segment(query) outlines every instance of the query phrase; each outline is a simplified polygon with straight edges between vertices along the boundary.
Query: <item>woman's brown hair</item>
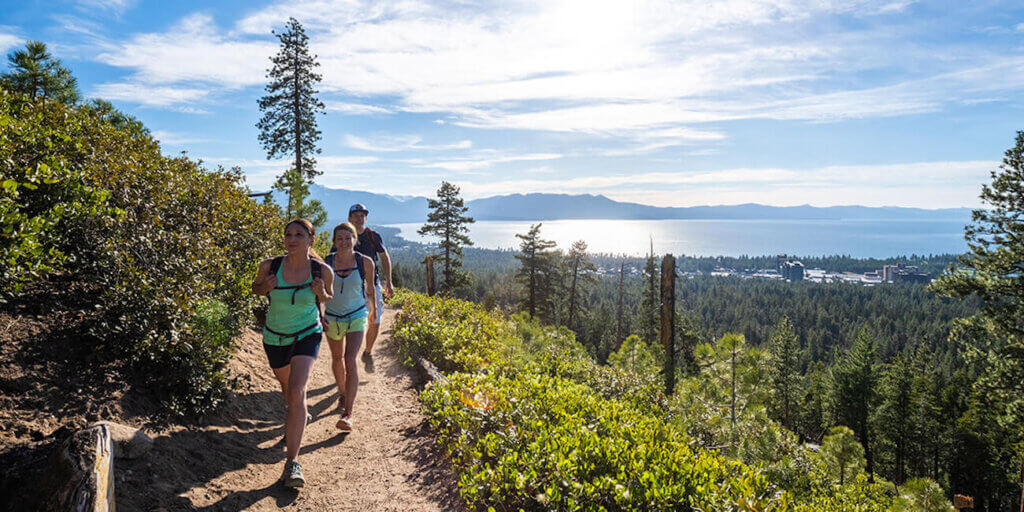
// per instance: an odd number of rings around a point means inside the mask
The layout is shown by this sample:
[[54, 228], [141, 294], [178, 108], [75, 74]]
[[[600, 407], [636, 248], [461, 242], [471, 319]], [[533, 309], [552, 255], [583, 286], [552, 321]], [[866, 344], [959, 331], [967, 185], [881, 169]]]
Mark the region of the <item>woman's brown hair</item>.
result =
[[[302, 226], [310, 237], [311, 239], [315, 239], [315, 228], [309, 220], [301, 218], [297, 218], [289, 222], [285, 227], [285, 231], [293, 224], [298, 224]], [[323, 260], [314, 249], [312, 244], [312, 242], [308, 251], [308, 257], [322, 261]]]
[[358, 234], [356, 229], [352, 223], [348, 222], [343, 222], [343, 223], [336, 225], [333, 231], [332, 241], [332, 245], [336, 240], [338, 232], [343, 230], [351, 233], [355, 242], [353, 243], [358, 243]]

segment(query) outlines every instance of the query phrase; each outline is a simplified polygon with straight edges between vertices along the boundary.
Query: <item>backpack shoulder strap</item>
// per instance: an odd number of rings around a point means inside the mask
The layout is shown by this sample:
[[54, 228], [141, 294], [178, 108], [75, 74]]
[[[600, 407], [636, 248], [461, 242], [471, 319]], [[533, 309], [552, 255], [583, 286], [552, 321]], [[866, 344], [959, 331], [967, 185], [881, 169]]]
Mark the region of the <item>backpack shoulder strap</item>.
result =
[[336, 253], [334, 252], [333, 252], [328, 253], [328, 254], [324, 260], [324, 263], [333, 270], [335, 257]]
[[356, 255], [356, 267], [360, 276], [360, 281], [364, 282], [366, 277], [364, 264], [363, 255], [357, 252]]
[[377, 234], [373, 230], [367, 227], [363, 230], [369, 234], [370, 242], [371, 242], [371, 246], [374, 252], [377, 253], [383, 252], [382, 248], [377, 241]]
[[314, 280], [322, 277], [322, 265], [325, 263], [316, 258], [310, 258], [310, 262], [311, 268], [310, 267], [311, 275], [311, 279]]
[[272, 257], [269, 271], [271, 275], [276, 275], [276, 274], [280, 268], [284, 258], [284, 256], [277, 256], [273, 258]]

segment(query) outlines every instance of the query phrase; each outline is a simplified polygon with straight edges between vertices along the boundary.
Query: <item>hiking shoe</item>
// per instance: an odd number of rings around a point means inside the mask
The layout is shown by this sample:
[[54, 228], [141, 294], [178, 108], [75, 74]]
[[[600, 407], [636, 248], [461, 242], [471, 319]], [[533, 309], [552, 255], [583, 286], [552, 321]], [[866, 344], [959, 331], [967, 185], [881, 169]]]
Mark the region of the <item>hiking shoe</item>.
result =
[[374, 359], [371, 353], [363, 352], [362, 356], [362, 360], [364, 364], [365, 371], [368, 373], [374, 373], [375, 369]]
[[353, 428], [353, 422], [349, 416], [345, 416], [340, 419], [339, 420], [336, 426], [338, 429], [344, 432], [351, 432]]
[[304, 486], [304, 478], [301, 470], [301, 466], [296, 460], [290, 460], [285, 463], [284, 471], [281, 478], [285, 487], [292, 488], [299, 488]]

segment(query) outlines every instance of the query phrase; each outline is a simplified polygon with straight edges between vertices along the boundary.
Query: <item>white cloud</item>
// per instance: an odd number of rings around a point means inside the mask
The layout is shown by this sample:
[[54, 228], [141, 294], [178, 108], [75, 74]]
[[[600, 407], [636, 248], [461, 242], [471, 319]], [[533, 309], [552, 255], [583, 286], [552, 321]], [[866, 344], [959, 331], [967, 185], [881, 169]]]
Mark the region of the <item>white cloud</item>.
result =
[[472, 147], [472, 142], [468, 140], [463, 140], [450, 144], [427, 145], [422, 143], [422, 137], [418, 135], [382, 135], [371, 138], [361, 137], [347, 133], [344, 138], [344, 144], [349, 147], [372, 152], [394, 152], [416, 150], [443, 150], [468, 149]]
[[396, 113], [393, 109], [381, 106], [357, 103], [341, 102], [333, 102], [329, 101], [324, 103], [328, 112], [336, 112], [348, 115], [386, 115]]
[[275, 45], [266, 41], [236, 40], [225, 37], [208, 14], [193, 14], [182, 19], [165, 33], [137, 35], [125, 43], [113, 47], [97, 56], [99, 61], [112, 66], [128, 68], [134, 71], [134, 80], [149, 84], [178, 84], [182, 82], [205, 82], [227, 88], [236, 88], [264, 83], [265, 70], [269, 65], [269, 57], [276, 49]]
[[152, 136], [163, 144], [166, 145], [179, 146], [189, 144], [193, 144], [210, 142], [210, 140], [202, 137], [193, 136], [186, 134], [175, 133], [162, 130], [156, 130], [152, 132]]
[[496, 152], [481, 152], [481, 154], [469, 157], [455, 159], [432, 161], [414, 164], [415, 167], [424, 168], [437, 168], [460, 172], [487, 169], [499, 164], [517, 162], [525, 162], [553, 160], [563, 158], [563, 154], [549, 153], [509, 154], [503, 154]]
[[1024, 32], [1024, 23], [1019, 23], [1014, 26], [1014, 30], [1018, 32]]
[[[96, 85], [91, 95], [108, 100], [131, 102], [147, 106], [162, 107], [200, 102], [208, 97], [209, 93], [208, 89], [177, 87], [154, 86], [138, 83], [108, 83]], [[206, 112], [191, 106], [194, 112]], [[184, 108], [189, 108], [186, 104]]]
[[110, 11], [119, 14], [123, 13], [130, 8], [134, 6], [136, 0], [77, 0], [78, 6], [84, 10], [102, 9], [100, 10]]
[[17, 46], [21, 45], [23, 40], [19, 37], [12, 34], [4, 33], [0, 33], [0, 53], [6, 54], [7, 50]]

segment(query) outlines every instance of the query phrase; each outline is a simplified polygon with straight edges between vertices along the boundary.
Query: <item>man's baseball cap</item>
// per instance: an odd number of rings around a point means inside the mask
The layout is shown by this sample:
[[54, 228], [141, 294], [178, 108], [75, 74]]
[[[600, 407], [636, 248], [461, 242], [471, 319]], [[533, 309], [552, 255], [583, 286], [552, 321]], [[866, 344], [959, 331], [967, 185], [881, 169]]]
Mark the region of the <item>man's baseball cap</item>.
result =
[[359, 203], [352, 205], [349, 210], [349, 214], [357, 212], [362, 212], [368, 214], [369, 212], [367, 208], [363, 204]]

